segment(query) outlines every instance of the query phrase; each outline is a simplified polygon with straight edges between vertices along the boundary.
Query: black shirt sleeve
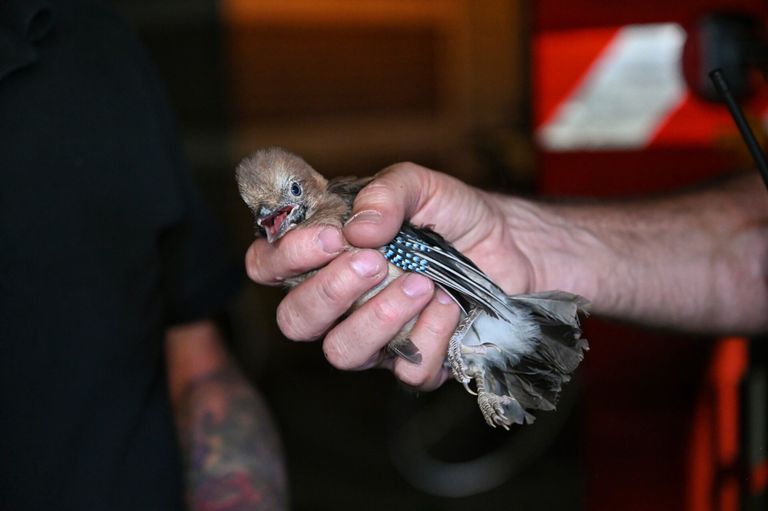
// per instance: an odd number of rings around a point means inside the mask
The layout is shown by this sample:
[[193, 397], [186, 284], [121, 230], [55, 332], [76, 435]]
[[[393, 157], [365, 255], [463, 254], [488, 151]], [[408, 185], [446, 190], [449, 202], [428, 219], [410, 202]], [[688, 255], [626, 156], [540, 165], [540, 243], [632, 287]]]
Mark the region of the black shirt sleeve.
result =
[[243, 282], [242, 265], [237, 265], [196, 190], [192, 187], [188, 177], [182, 176], [183, 181], [182, 192], [183, 213], [178, 223], [169, 228], [161, 237], [160, 243], [162, 264], [161, 281], [166, 310], [166, 325], [190, 322], [212, 316], [220, 313]]
[[161, 236], [160, 243], [162, 265], [161, 282], [166, 308], [165, 320], [167, 325], [185, 323], [216, 315], [221, 312], [244, 281], [243, 263], [235, 260], [231, 248], [223, 237], [190, 174], [177, 135], [178, 131], [174, 115], [165, 96], [165, 91], [149, 61], [145, 58], [147, 87], [152, 92], [151, 101], [168, 155], [168, 160], [180, 206], [180, 215], [177, 222], [167, 228]]

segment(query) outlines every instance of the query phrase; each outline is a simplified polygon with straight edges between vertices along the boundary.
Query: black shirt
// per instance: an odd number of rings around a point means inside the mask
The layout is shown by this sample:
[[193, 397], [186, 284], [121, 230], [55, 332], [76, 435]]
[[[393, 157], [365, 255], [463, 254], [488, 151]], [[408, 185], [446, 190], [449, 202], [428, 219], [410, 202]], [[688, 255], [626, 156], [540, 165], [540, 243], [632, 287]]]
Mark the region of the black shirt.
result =
[[166, 389], [162, 341], [165, 326], [204, 317], [222, 305], [239, 282], [181, 164], [170, 115], [143, 52], [131, 31], [104, 4], [93, 1], [0, 0], [0, 510], [178, 509], [181, 505], [179, 466]]

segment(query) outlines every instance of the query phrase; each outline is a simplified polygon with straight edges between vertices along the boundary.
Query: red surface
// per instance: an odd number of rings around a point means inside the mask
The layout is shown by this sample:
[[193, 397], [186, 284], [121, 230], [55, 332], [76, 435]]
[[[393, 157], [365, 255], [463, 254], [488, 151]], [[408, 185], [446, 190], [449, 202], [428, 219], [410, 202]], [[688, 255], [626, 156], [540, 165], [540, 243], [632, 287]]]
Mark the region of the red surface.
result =
[[641, 195], [674, 189], [712, 178], [736, 167], [728, 153], [714, 148], [676, 147], [650, 149], [640, 152], [619, 151], [539, 153], [539, 189], [544, 193], [551, 195], [606, 197], [623, 197]]
[[739, 386], [746, 372], [748, 365], [747, 341], [739, 338], [720, 340], [712, 357], [709, 381], [714, 391], [717, 414], [716, 419], [716, 429], [719, 437], [718, 442], [717, 458], [720, 465], [724, 467], [734, 467], [738, 460], [740, 432], [739, 415], [740, 399]]
[[[736, 151], [745, 150], [745, 146], [730, 114], [725, 106], [706, 102], [688, 93], [683, 101], [668, 117], [653, 137], [650, 146], [654, 148], [699, 147], [703, 145], [714, 148], [730, 149]], [[748, 117], [754, 131], [759, 134], [761, 127], [759, 117], [768, 115], [768, 87], [762, 87], [751, 101], [743, 106], [745, 113]]]
[[665, 146], [699, 146], [702, 142], [710, 144], [719, 139], [731, 136], [736, 133], [736, 128], [727, 109], [721, 105], [706, 103], [697, 99], [688, 93], [685, 98], [669, 116], [661, 126], [652, 139], [651, 145], [656, 147]]
[[719, 340], [715, 345], [708, 363], [706, 378], [699, 392], [695, 414], [693, 418], [688, 448], [688, 465], [686, 474], [687, 500], [685, 509], [692, 511], [735, 511], [739, 509], [741, 488], [738, 456], [740, 439], [740, 394], [739, 387], [748, 367], [748, 344], [746, 340], [737, 338]]
[[535, 30], [539, 32], [567, 28], [613, 26], [636, 23], [670, 22], [668, 21], [686, 22], [700, 14], [716, 10], [741, 10], [759, 15], [765, 15], [768, 11], [768, 3], [760, 0], [682, 0], [674, 2], [667, 0], [574, 0], [570, 1], [558, 0], [538, 0], [533, 3], [533, 13]]
[[587, 70], [615, 35], [618, 27], [605, 28], [544, 32], [537, 35], [533, 42], [533, 79], [535, 84], [534, 123], [537, 127], [548, 121], [560, 103], [579, 85]]
[[764, 492], [768, 484], [768, 462], [763, 462], [763, 463], [753, 468], [750, 475], [750, 490], [752, 494], [756, 495]]

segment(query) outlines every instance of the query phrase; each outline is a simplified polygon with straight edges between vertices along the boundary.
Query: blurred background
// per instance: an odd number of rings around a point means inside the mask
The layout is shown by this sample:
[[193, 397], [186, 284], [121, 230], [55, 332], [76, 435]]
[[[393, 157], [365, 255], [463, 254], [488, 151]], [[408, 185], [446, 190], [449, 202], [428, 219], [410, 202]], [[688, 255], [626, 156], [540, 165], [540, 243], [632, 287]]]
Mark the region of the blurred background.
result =
[[[369, 175], [394, 162], [408, 160], [441, 170], [483, 188], [526, 194], [622, 198], [678, 188], [750, 165], [748, 154], [731, 119], [705, 77], [714, 64], [723, 67], [761, 141], [768, 125], [768, 90], [758, 70], [768, 55], [764, 37], [768, 4], [763, 0], [623, 0], [164, 0], [112, 0], [142, 36], [175, 106], [190, 167], [239, 255], [252, 240], [252, 220], [237, 194], [232, 171], [239, 159], [262, 146], [279, 145], [298, 153], [325, 175]], [[713, 510], [764, 509], [768, 466], [765, 457], [767, 391], [764, 354], [749, 340], [681, 337], [589, 319], [586, 326], [592, 348], [578, 377], [565, 393], [558, 413], [541, 415], [535, 426], [503, 432], [488, 429], [471, 398], [454, 382], [426, 396], [403, 390], [387, 372], [343, 373], [327, 365], [317, 344], [289, 343], [275, 327], [274, 312], [283, 291], [247, 285], [233, 312], [233, 350], [274, 411], [285, 442], [294, 510], [460, 510], [498, 507], [528, 510]]]

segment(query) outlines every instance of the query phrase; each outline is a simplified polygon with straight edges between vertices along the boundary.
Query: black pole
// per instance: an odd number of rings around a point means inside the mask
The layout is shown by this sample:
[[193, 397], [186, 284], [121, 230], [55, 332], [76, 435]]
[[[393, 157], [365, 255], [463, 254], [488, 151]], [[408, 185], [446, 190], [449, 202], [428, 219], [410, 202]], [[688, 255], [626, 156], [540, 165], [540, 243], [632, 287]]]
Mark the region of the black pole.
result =
[[735, 99], [730, 89], [722, 70], [718, 68], [710, 72], [709, 75], [715, 87], [724, 99], [735, 122], [753, 158], [767, 188], [768, 186], [768, 163], [741, 109]]

